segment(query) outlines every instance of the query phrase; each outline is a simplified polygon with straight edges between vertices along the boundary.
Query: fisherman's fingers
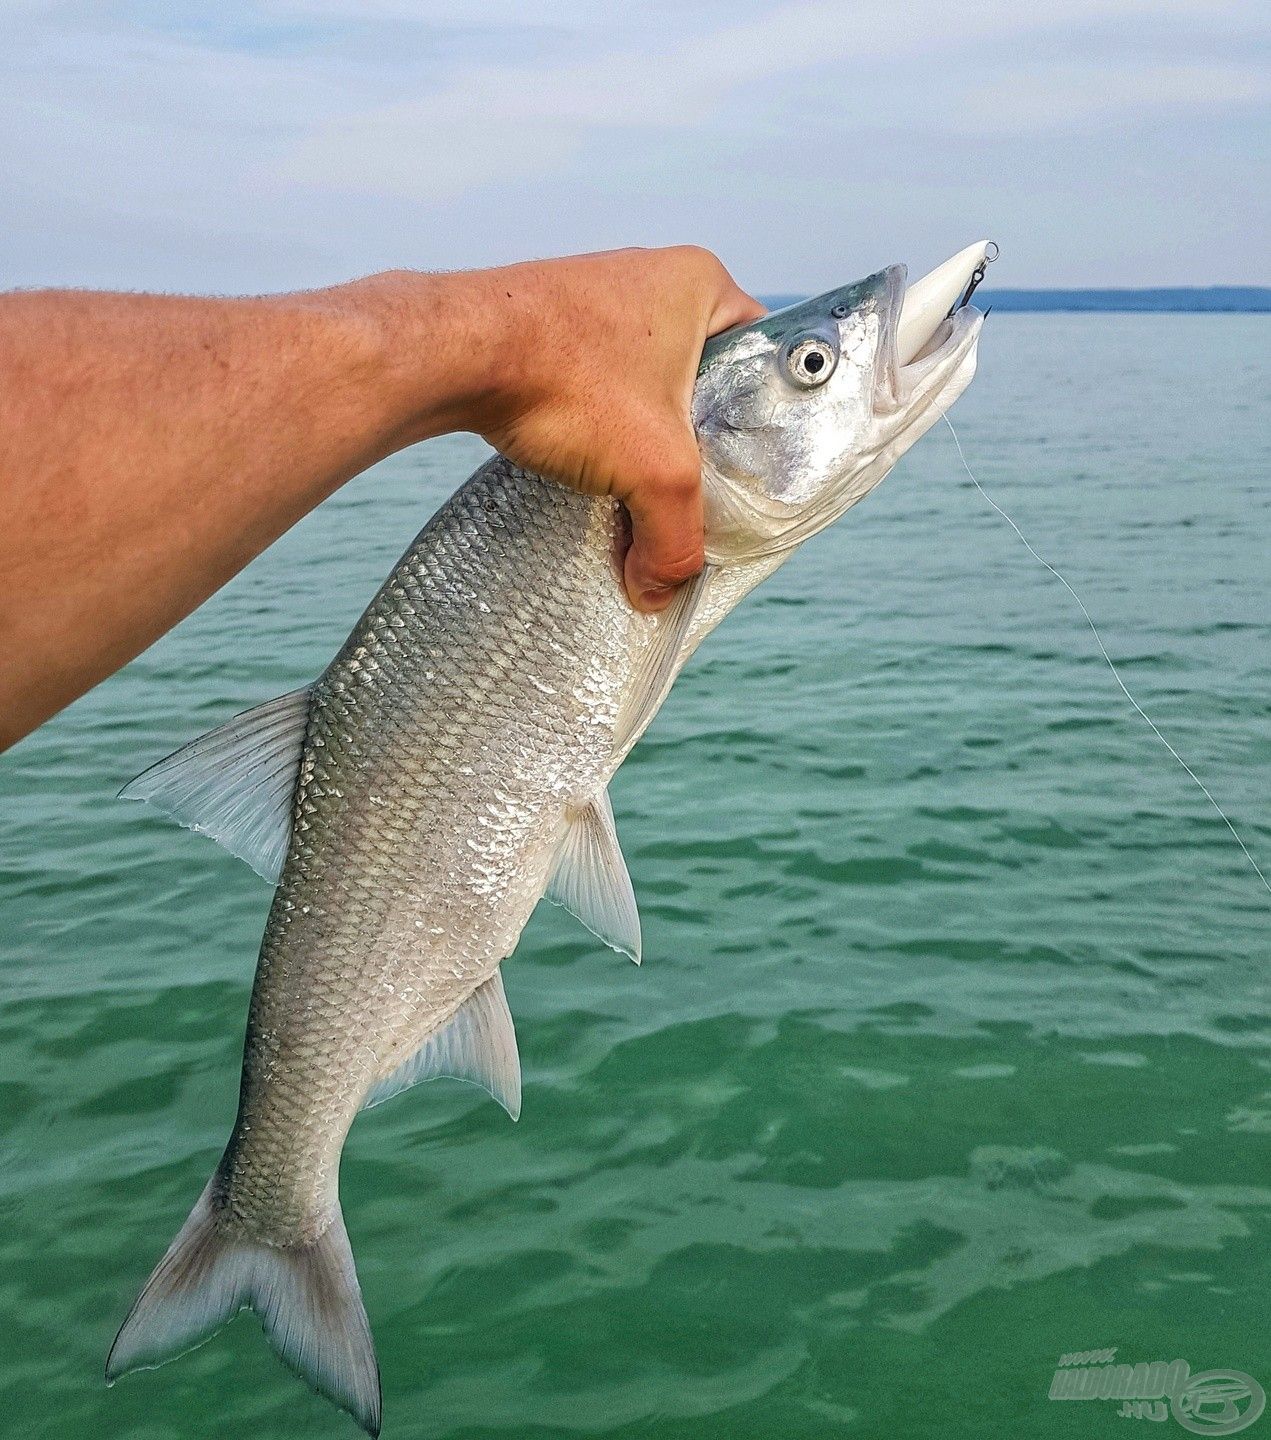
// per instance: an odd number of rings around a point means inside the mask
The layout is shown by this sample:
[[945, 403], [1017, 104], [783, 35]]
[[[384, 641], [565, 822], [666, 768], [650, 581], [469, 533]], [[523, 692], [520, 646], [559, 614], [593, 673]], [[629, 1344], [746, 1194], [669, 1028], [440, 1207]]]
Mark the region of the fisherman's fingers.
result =
[[677, 587], [700, 572], [704, 563], [703, 505], [700, 457], [691, 428], [686, 424], [678, 442], [640, 468], [633, 484], [615, 489], [631, 515], [632, 540], [624, 563], [624, 578], [629, 597], [635, 609], [654, 614], [668, 606]]
[[673, 253], [682, 257], [691, 274], [690, 279], [694, 292], [700, 299], [705, 320], [704, 337], [713, 335], [739, 324], [750, 323], [766, 314], [766, 308], [738, 285], [722, 261], [710, 251], [697, 246], [680, 246]]

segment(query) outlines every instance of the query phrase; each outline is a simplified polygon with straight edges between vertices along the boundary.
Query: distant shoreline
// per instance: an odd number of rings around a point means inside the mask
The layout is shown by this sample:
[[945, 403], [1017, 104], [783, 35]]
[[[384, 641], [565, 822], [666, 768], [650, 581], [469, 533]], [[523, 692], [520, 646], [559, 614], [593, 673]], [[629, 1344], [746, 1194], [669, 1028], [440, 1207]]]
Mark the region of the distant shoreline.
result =
[[[990, 305], [998, 311], [1028, 313], [1271, 313], [1271, 287], [1233, 286], [1196, 288], [1170, 287], [1142, 289], [997, 289], [985, 284], [976, 294], [976, 304], [982, 308]], [[761, 298], [772, 308], [803, 298], [795, 295], [775, 295]]]
[[1234, 287], [1127, 289], [994, 289], [986, 285], [976, 296], [977, 303], [1005, 311], [1034, 312], [1044, 311], [1073, 313], [1106, 312], [1170, 313], [1271, 313], [1271, 288], [1251, 287]]

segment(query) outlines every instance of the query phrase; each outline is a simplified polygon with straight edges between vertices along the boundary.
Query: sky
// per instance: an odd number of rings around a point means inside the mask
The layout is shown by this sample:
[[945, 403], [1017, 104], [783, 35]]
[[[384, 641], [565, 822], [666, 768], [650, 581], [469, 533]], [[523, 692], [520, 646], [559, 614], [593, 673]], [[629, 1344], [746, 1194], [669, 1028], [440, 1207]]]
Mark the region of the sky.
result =
[[702, 243], [719, 253], [743, 285], [759, 293], [823, 290], [899, 259], [919, 273], [979, 237], [1001, 245], [994, 283], [1010, 286], [1271, 284], [1271, 6], [1246, 0], [780, 0], [262, 0], [0, 0], [0, 287], [61, 284], [233, 293], [315, 285], [394, 265], [446, 270], [627, 244]]

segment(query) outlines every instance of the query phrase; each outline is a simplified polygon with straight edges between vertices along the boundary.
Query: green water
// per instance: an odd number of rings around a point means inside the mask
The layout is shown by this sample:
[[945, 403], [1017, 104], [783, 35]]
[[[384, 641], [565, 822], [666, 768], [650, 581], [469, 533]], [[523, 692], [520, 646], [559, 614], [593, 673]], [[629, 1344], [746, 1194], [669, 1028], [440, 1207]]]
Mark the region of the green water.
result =
[[[874, 496], [800, 554], [708, 643], [617, 780], [613, 799], [644, 918], [646, 961], [638, 971], [546, 906], [505, 971], [523, 1056], [526, 1103], [518, 1126], [471, 1086], [437, 1081], [359, 1119], [344, 1156], [343, 1200], [383, 1371], [387, 1438], [1120, 1436], [1115, 1402], [1052, 1403], [1046, 1395], [1061, 1352], [1118, 1346], [1120, 1359], [1246, 1370], [1271, 1388], [1271, 1084], [1266, 977], [1271, 904], [1219, 820], [1127, 708], [1069, 600], [959, 474], [948, 434], [932, 433]], [[408, 538], [482, 452], [466, 437], [409, 452], [355, 483], [150, 653], [0, 761], [3, 1004], [0, 1008], [0, 1430], [35, 1437], [352, 1436], [354, 1427], [284, 1372], [246, 1315], [194, 1355], [105, 1390], [100, 1367], [119, 1321], [215, 1164], [234, 1112], [243, 1019], [268, 891], [239, 861], [111, 795], [146, 762], [247, 705], [305, 681], [323, 665]], [[959, 430], [984, 483], [1086, 597], [1128, 682], [1271, 866], [1271, 520], [1268, 320], [1253, 316], [1009, 316], [989, 322], [981, 376], [959, 408]]]

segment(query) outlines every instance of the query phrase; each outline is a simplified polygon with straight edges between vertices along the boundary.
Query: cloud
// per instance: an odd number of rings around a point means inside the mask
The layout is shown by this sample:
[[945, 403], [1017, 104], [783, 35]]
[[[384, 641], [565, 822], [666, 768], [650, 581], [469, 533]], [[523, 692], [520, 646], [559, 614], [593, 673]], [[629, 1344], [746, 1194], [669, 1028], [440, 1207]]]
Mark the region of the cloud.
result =
[[986, 133], [1000, 128], [1004, 120], [1018, 134], [1103, 123], [1112, 118], [1125, 115], [1152, 118], [1162, 111], [1187, 112], [1240, 109], [1266, 104], [1271, 98], [1271, 71], [1252, 63], [1198, 64], [1193, 63], [1130, 65], [1121, 63], [1101, 66], [1066, 64], [1017, 70], [968, 93], [966, 106], [952, 123], [972, 133]]
[[[580, 0], [234, 0], [9, 2], [0, 67], [0, 263], [13, 284], [42, 280], [235, 288], [311, 283], [387, 263], [462, 265], [605, 244], [696, 238], [720, 248], [751, 283], [785, 289], [840, 279], [844, 253], [935, 260], [964, 234], [992, 229], [1028, 262], [1018, 280], [1182, 280], [1217, 254], [1235, 279], [1266, 272], [1264, 206], [1267, 72], [1253, 62], [1268, 26], [1260, 8], [1227, 0], [1060, 0], [1044, 8], [1000, 0], [881, 7], [872, 0], [708, 0], [603, 6]], [[1078, 253], [1089, 273], [1064, 272]]]
[[[514, 176], [560, 171], [596, 133], [690, 131], [708, 125], [731, 106], [753, 102], [771, 112], [769, 88], [803, 72], [833, 73], [844, 97], [833, 109], [850, 123], [872, 125], [893, 106], [920, 111], [929, 125], [945, 133], [1030, 132], [1096, 121], [1117, 110], [1149, 115], [1160, 107], [1232, 108], [1267, 98], [1266, 76], [1251, 65], [1131, 63], [1120, 57], [1105, 65], [1053, 63], [1049, 32], [1055, 26], [1055, 13], [1002, 0], [972, 0], [958, 7], [923, 7], [920, 24], [898, 25], [896, 11], [872, 4], [818, 3], [773, 8], [754, 19], [666, 41], [651, 32], [639, 48], [612, 48], [563, 64], [535, 62], [463, 65], [423, 93], [332, 118], [304, 137], [279, 172], [290, 180], [417, 198], [456, 194]], [[1214, 20], [1240, 11], [1220, 0], [1068, 0], [1062, 11], [1066, 24], [1175, 17]], [[1040, 52], [985, 83], [981, 67], [962, 61], [978, 42], [1027, 39], [1042, 36]], [[916, 108], [897, 76], [909, 79], [919, 98]], [[738, 130], [748, 128], [744, 109], [735, 117]], [[815, 143], [814, 125], [808, 124], [806, 142]]]

